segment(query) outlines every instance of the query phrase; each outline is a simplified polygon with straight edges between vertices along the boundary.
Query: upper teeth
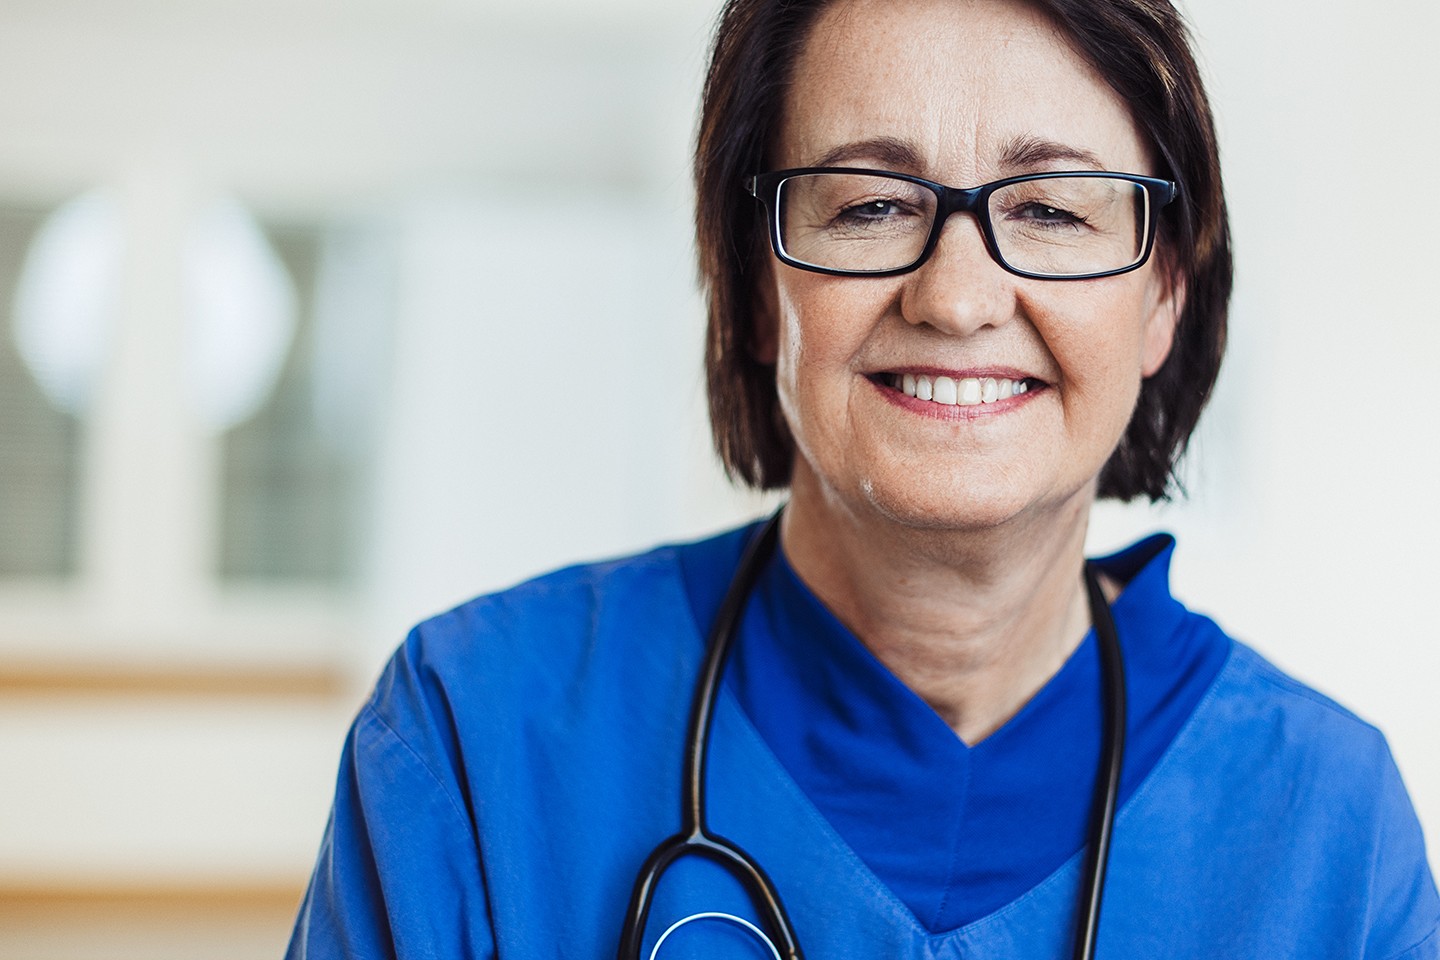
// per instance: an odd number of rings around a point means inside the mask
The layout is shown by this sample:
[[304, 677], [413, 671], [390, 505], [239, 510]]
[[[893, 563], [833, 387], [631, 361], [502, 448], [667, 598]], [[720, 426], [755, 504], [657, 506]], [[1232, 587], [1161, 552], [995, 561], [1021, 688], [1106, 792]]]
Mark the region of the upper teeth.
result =
[[1029, 388], [1026, 380], [1003, 378], [953, 378], [944, 376], [932, 377], [921, 375], [905, 374], [900, 377], [898, 386], [909, 396], [949, 405], [972, 405], [1002, 400], [1025, 393]]

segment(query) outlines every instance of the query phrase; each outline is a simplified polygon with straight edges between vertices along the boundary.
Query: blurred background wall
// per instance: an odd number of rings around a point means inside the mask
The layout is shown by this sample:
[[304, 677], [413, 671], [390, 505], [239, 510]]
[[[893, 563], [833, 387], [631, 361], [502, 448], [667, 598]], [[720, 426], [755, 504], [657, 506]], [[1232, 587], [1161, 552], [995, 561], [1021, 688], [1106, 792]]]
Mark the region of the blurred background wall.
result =
[[[279, 955], [321, 833], [343, 731], [387, 653], [417, 618], [548, 567], [711, 531], [765, 507], [726, 485], [709, 451], [700, 376], [702, 310], [692, 284], [687, 156], [713, 0], [0, 0], [0, 956], [8, 958], [259, 957]], [[1440, 828], [1440, 634], [1433, 611], [1440, 538], [1440, 402], [1428, 382], [1440, 345], [1434, 278], [1440, 247], [1426, 201], [1440, 148], [1440, 73], [1429, 50], [1440, 13], [1416, 0], [1379, 17], [1335, 0], [1192, 0], [1188, 2], [1219, 118], [1239, 263], [1230, 360], [1188, 468], [1189, 500], [1162, 508], [1103, 507], [1091, 533], [1097, 551], [1157, 526], [1177, 531], [1176, 592], [1278, 662], [1383, 726], [1432, 838]]]

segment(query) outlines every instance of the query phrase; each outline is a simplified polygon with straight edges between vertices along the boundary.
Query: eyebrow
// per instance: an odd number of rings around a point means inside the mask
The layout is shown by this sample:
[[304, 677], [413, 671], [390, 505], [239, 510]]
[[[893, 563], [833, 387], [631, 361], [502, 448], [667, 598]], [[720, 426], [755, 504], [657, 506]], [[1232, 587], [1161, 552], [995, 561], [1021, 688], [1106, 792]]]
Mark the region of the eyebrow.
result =
[[[923, 167], [920, 151], [909, 141], [893, 137], [883, 136], [838, 145], [820, 156], [810, 165], [817, 167], [835, 166], [858, 161], [876, 162], [883, 168], [916, 171]], [[1096, 170], [1106, 169], [1099, 157], [1089, 150], [1036, 136], [1022, 135], [1009, 141], [1001, 153], [1000, 164], [1002, 169], [1033, 168], [1052, 163], [1065, 163]]]
[[921, 165], [919, 152], [910, 142], [896, 138], [883, 136], [839, 145], [821, 156], [811, 165], [818, 167], [834, 166], [859, 160], [868, 161], [877, 161], [881, 166], [889, 169], [918, 170]]
[[1001, 155], [1001, 164], [1003, 168], [1035, 167], [1054, 162], [1075, 163], [1096, 170], [1105, 168], [1097, 155], [1085, 149], [1034, 136], [1021, 136], [1010, 140]]

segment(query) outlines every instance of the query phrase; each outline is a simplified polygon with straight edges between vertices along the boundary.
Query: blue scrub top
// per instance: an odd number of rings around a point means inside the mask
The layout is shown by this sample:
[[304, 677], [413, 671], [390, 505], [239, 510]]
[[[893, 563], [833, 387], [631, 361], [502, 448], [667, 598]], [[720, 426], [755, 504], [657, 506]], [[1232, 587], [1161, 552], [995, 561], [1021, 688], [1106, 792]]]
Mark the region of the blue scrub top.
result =
[[[653, 846], [678, 827], [679, 785], [687, 709], [711, 617], [750, 529], [619, 561], [568, 569], [460, 607], [417, 628], [394, 657], [348, 738], [331, 818], [291, 945], [290, 957], [613, 957], [636, 870]], [[981, 744], [967, 746], [863, 648], [777, 557], [753, 595], [717, 708], [708, 781], [712, 828], [749, 849], [775, 880], [809, 958], [1050, 958], [1069, 955], [1091, 787], [1095, 778], [1100, 710], [1093, 635], [1021, 713]], [[1127, 586], [1113, 609], [1129, 672], [1130, 732], [1098, 956], [1376, 958], [1440, 958], [1440, 907], [1414, 814], [1381, 734], [1173, 601], [1166, 586], [1170, 541], [1149, 540], [1105, 562]], [[754, 916], [742, 890], [710, 863], [685, 861], [666, 875], [649, 925], [650, 942], [672, 921], [708, 909]], [[719, 925], [693, 924], [674, 946], [711, 957], [760, 955]]]
[[[745, 713], [786, 770], [848, 846], [932, 933], [955, 929], [998, 909], [1034, 886], [1082, 849], [1088, 836], [1101, 752], [1103, 706], [1098, 638], [1091, 630], [1061, 669], [1017, 715], [975, 747], [963, 743], [933, 709], [898, 680], [813, 594], [777, 550], [757, 583], [726, 677]], [[1112, 608], [1126, 663], [1127, 748], [1118, 802], [1126, 801], [1174, 738], [1230, 655], [1232, 642], [1216, 625], [1197, 616], [1181, 631], [1185, 609], [1168, 595], [1167, 573], [1174, 539], [1159, 535], [1096, 563], [1126, 588]], [[720, 602], [715, 589], [728, 581], [728, 551], [695, 549], [682, 556], [688, 594], [701, 622], [709, 622]]]

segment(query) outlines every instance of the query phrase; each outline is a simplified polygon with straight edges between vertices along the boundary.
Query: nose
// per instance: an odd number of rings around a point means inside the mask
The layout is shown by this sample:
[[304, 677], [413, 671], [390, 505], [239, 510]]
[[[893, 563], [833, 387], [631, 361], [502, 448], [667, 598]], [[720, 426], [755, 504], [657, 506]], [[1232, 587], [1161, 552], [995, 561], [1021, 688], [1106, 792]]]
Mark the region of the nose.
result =
[[916, 325], [928, 325], [952, 335], [967, 335], [988, 326], [998, 326], [1011, 318], [1015, 313], [1014, 278], [991, 257], [976, 217], [968, 213], [955, 213], [947, 219], [936, 247], [927, 261], [909, 275], [901, 296], [901, 309], [906, 321]]

